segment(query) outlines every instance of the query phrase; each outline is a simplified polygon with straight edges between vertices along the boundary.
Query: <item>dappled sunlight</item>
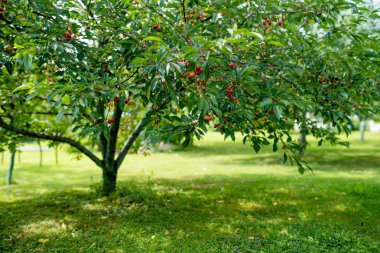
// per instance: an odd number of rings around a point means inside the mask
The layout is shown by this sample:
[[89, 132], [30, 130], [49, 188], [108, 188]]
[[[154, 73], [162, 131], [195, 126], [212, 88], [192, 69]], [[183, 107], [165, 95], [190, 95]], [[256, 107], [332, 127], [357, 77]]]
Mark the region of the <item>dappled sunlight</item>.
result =
[[21, 230], [19, 236], [26, 237], [30, 236], [34, 234], [49, 236], [53, 234], [56, 234], [65, 233], [67, 229], [67, 225], [66, 224], [53, 219], [46, 219], [44, 220], [24, 225]]

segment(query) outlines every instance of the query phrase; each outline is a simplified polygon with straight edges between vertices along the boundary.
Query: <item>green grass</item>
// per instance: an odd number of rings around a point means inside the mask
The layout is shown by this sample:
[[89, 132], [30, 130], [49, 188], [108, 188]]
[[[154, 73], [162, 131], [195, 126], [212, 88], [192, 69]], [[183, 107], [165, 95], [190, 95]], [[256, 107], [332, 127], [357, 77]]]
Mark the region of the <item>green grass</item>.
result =
[[[53, 151], [44, 152], [44, 167], [38, 167], [38, 153], [30, 152], [22, 153], [14, 174], [16, 184], [8, 187], [0, 183], [0, 252], [380, 252], [380, 134], [368, 135], [365, 145], [359, 142], [357, 132], [353, 135], [350, 149], [338, 146], [309, 147], [306, 157], [315, 171], [299, 175], [296, 167], [282, 164], [281, 153], [271, 153], [268, 149], [255, 155], [252, 149], [237, 142], [223, 141], [221, 136], [212, 132], [200, 143], [186, 151], [173, 151], [169, 153], [156, 153], [146, 157], [139, 155], [129, 155], [120, 171], [118, 183], [119, 192], [108, 199], [99, 198], [96, 192], [101, 172], [86, 158], [78, 161], [62, 151], [60, 155], [61, 163], [56, 167]], [[0, 178], [5, 180], [6, 168], [6, 164], [0, 166]]]

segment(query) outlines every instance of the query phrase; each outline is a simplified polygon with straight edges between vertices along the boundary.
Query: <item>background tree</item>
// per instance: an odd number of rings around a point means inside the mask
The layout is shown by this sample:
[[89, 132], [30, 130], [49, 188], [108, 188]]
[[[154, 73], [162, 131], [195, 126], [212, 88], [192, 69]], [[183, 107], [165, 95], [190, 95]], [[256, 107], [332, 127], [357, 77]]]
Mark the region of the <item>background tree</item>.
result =
[[[257, 153], [263, 145], [272, 145], [275, 152], [282, 146], [285, 161], [289, 159], [297, 164], [302, 174], [307, 166], [297, 155], [300, 147], [290, 134], [295, 122], [323, 142], [339, 143], [337, 135], [343, 131], [349, 134], [350, 116], [359, 110], [362, 115], [373, 111], [372, 101], [378, 98], [378, 38], [358, 29], [366, 20], [377, 17], [377, 11], [350, 1], [264, 1], [169, 1], [144, 0], [140, 1], [119, 1], [109, 0], [98, 2], [86, 0], [58, 1], [2, 1], [0, 44], [5, 49], [1, 54], [2, 69], [1, 78], [13, 79], [12, 85], [2, 82], [0, 97], [6, 103], [13, 103], [15, 108], [5, 107], [1, 110], [0, 127], [22, 135], [69, 144], [90, 158], [102, 170], [104, 195], [116, 190], [117, 172], [129, 151], [141, 133], [152, 142], [176, 136], [185, 146], [189, 144], [192, 136], [202, 137], [210, 125], [235, 141], [235, 131], [244, 134], [244, 143], [249, 142]], [[44, 114], [56, 114], [56, 120], [70, 120], [70, 133], [57, 132], [53, 126], [41, 127], [40, 117], [35, 115], [37, 109]], [[100, 144], [101, 158], [79, 142], [84, 138], [90, 138], [93, 145]], [[331, 122], [334, 129], [326, 130], [307, 117], [309, 112], [323, 119], [325, 123]], [[127, 128], [130, 135], [122, 144], [118, 144], [119, 134]], [[136, 122], [131, 124], [129, 112], [137, 107]], [[32, 114], [28, 117], [20, 113], [25, 111]], [[117, 145], [123, 147], [117, 155]], [[11, 123], [10, 114], [14, 119]]]

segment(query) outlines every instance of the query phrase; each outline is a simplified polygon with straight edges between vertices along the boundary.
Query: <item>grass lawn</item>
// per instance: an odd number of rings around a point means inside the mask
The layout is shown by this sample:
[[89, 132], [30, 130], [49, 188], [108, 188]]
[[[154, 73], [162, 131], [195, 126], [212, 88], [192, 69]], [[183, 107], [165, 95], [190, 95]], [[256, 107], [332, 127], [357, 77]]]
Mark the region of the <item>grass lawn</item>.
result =
[[77, 160], [62, 151], [60, 155], [60, 164], [56, 166], [53, 151], [44, 152], [44, 166], [39, 168], [38, 152], [22, 152], [20, 162], [16, 158], [16, 166], [14, 174], [15, 184], [9, 187], [4, 185], [7, 166], [8, 154], [0, 168], [0, 252], [380, 252], [380, 133], [368, 135], [365, 144], [360, 144], [357, 132], [351, 138], [351, 148], [326, 146], [318, 147], [313, 142], [307, 153], [306, 158], [315, 171], [299, 175], [296, 167], [282, 164], [281, 153], [271, 153], [269, 149], [255, 154], [251, 148], [238, 142], [223, 141], [222, 137], [215, 133], [210, 133], [205, 139], [186, 151], [173, 151], [169, 153], [156, 153], [146, 157], [139, 155], [129, 155], [120, 171], [118, 185], [120, 189], [116, 195], [108, 199], [99, 198], [95, 190], [102, 174], [88, 159]]

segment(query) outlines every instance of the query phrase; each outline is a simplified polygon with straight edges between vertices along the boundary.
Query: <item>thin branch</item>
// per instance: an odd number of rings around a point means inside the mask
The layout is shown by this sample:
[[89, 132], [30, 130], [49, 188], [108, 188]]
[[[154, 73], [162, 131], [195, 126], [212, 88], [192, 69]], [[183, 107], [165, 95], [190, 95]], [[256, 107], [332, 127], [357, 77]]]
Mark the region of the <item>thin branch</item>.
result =
[[54, 141], [68, 144], [76, 148], [88, 157], [97, 165], [102, 168], [103, 166], [102, 160], [101, 160], [96, 156], [89, 150], [78, 142], [72, 139], [65, 137], [61, 136], [35, 132], [20, 128], [18, 128], [12, 125], [8, 124], [0, 117], [0, 127], [11, 132], [17, 133], [29, 137], [42, 139]]
[[55, 18], [51, 16], [45, 15], [47, 14], [43, 14], [37, 11], [31, 11], [31, 13], [35, 14], [42, 17], [53, 20], [55, 20]]
[[152, 10], [156, 13], [171, 25], [179, 35], [187, 41], [190, 40], [184, 35], [183, 35], [181, 31], [175, 26], [173, 22], [172, 22], [167, 18], [160, 12], [154, 8], [147, 5], [144, 6]]
[[137, 68], [135, 72], [125, 80], [117, 84], [116, 86], [119, 86], [126, 82], [127, 82], [135, 76], [138, 72], [140, 68]]
[[183, 15], [183, 17], [185, 24], [187, 23], [186, 12], [186, 6], [185, 8], [186, 4], [186, 0], [182, 0]]
[[140, 122], [139, 122], [130, 136], [126, 141], [116, 161], [116, 168], [120, 168], [121, 165], [123, 161], [128, 153], [134, 142], [138, 137], [142, 131], [143, 131], [146, 124], [146, 119], [148, 118], [152, 111], [152, 108], [150, 108], [146, 113]]

